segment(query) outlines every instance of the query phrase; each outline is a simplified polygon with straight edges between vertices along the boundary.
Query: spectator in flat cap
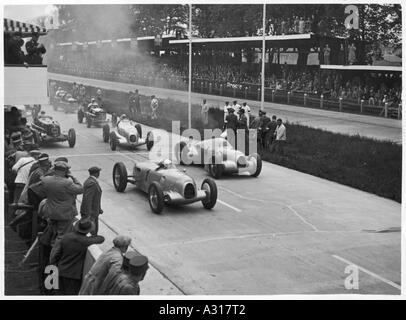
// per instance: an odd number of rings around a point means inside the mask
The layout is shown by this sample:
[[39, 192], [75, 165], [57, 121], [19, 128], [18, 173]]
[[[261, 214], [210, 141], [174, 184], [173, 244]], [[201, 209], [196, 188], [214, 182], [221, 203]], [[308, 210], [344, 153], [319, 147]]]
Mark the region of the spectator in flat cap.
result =
[[79, 293], [79, 295], [95, 295], [99, 292], [101, 285], [111, 269], [116, 270], [114, 271], [119, 272], [123, 264], [123, 256], [126, 252], [131, 242], [131, 238], [127, 236], [119, 235], [113, 241], [113, 247], [107, 251], [102, 254], [95, 262], [85, 277]]
[[88, 169], [89, 175], [88, 179], [84, 182], [84, 189], [81, 207], [80, 212], [82, 217], [88, 217], [94, 222], [95, 226], [93, 233], [95, 236], [98, 232], [98, 223], [99, 215], [103, 213], [103, 211], [101, 208], [101, 201], [102, 191], [97, 179], [99, 177], [101, 169], [95, 166]]
[[140, 291], [139, 282], [143, 280], [149, 267], [148, 264], [148, 257], [141, 255], [135, 255], [129, 262], [129, 268], [118, 275], [115, 280], [109, 283], [109, 284], [105, 289], [104, 295], [139, 295]]
[[64, 295], [78, 295], [81, 287], [83, 268], [87, 250], [90, 245], [103, 243], [105, 239], [101, 236], [87, 236], [87, 234], [91, 232], [95, 225], [88, 219], [80, 219], [74, 226], [74, 231], [64, 235], [60, 241], [56, 242], [51, 255], [50, 264], [58, 266], [59, 276], [59, 281], [60, 289], [59, 294]]

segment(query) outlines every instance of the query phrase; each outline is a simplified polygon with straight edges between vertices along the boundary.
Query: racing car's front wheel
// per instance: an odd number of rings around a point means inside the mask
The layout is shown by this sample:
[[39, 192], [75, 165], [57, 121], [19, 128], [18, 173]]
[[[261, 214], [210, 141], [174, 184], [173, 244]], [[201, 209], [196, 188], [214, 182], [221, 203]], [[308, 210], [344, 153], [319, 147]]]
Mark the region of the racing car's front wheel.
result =
[[161, 187], [157, 182], [153, 182], [150, 186], [148, 192], [148, 198], [151, 209], [154, 213], [159, 214], [162, 212], [164, 205], [164, 197], [163, 192]]
[[83, 122], [84, 116], [83, 112], [82, 110], [78, 110], [78, 122], [81, 123]]
[[255, 153], [249, 156], [249, 160], [250, 160], [254, 159], [256, 164], [256, 169], [254, 173], [250, 175], [253, 177], [258, 177], [262, 170], [262, 160], [259, 154]]
[[217, 195], [218, 193], [216, 183], [212, 179], [206, 178], [202, 183], [201, 189], [205, 191], [206, 193], [206, 199], [202, 200], [202, 203], [205, 209], [211, 209], [215, 206], [217, 199]]
[[76, 134], [74, 129], [72, 127], [70, 130], [69, 128], [68, 135], [68, 143], [70, 148], [73, 148], [75, 146], [76, 140]]
[[214, 164], [214, 163], [209, 165], [209, 172], [212, 177], [216, 179], [220, 179], [223, 174], [224, 168], [222, 164]]
[[92, 124], [92, 119], [89, 115], [87, 118], [86, 116], [87, 128], [90, 128]]
[[116, 190], [116, 191], [120, 192], [124, 192], [126, 188], [128, 180], [127, 170], [125, 166], [122, 162], [119, 162], [114, 165], [113, 170], [113, 183]]
[[108, 124], [104, 124], [106, 125], [103, 125], [103, 130], [102, 128], [103, 136], [103, 141], [107, 143], [108, 141], [109, 143], [110, 129], [110, 128]]
[[152, 148], [154, 144], [154, 140], [152, 132], [148, 132], [146, 139], [146, 146], [148, 151], [150, 151]]
[[116, 136], [114, 132], [111, 132], [110, 135], [110, 147], [112, 151], [115, 151], [117, 147], [117, 140]]

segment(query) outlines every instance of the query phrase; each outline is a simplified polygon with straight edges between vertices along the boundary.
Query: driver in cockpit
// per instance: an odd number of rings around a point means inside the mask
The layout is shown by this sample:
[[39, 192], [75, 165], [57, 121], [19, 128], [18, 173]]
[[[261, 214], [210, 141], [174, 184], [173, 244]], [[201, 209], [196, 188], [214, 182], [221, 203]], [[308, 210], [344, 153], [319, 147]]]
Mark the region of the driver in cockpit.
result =
[[171, 160], [167, 159], [161, 161], [158, 163], [158, 167], [159, 166], [157, 170], [162, 169], [169, 169], [173, 167], [172, 162]]
[[96, 98], [92, 98], [91, 100], [91, 104], [90, 102], [87, 108], [89, 112], [90, 112], [92, 108], [95, 108], [99, 106], [95, 99]]

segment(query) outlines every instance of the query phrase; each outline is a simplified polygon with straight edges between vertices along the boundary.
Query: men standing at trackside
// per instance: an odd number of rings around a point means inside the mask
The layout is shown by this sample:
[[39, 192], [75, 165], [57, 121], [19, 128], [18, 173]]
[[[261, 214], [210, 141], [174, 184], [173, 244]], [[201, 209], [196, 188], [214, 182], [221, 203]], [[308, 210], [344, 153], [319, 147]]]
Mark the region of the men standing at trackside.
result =
[[118, 272], [121, 268], [123, 263], [123, 256], [126, 252], [131, 242], [131, 237], [120, 235], [113, 239], [113, 247], [107, 251], [100, 255], [86, 275], [84, 279], [80, 290], [79, 295], [93, 295], [97, 294], [100, 289], [100, 287], [110, 270], [110, 269], [114, 269]]
[[81, 287], [84, 262], [86, 257], [87, 249], [90, 245], [103, 243], [105, 239], [101, 236], [92, 236], [88, 237], [87, 235], [94, 228], [94, 224], [89, 219], [81, 219], [73, 227], [74, 230], [64, 235], [60, 241], [56, 242], [50, 260], [50, 264], [58, 267], [59, 277], [59, 294], [64, 295], [78, 295]]
[[244, 102], [242, 108], [243, 110], [244, 108], [246, 119], [247, 117], [247, 128], [251, 127], [250, 126], [250, 114], [251, 110], [249, 106], [248, 106], [246, 102]]
[[227, 124], [226, 118], [229, 113], [228, 112], [229, 107], [230, 109], [229, 101], [226, 101], [224, 107], [223, 106], [224, 112], [224, 129], [226, 126], [226, 122]]
[[72, 230], [72, 225], [74, 217], [77, 215], [76, 202], [76, 196], [83, 193], [83, 186], [76, 178], [69, 173], [70, 166], [65, 162], [59, 161], [54, 163], [54, 168], [53, 175], [48, 175], [42, 178], [42, 191], [47, 197], [40, 208], [38, 213], [40, 217], [48, 220], [48, 226], [52, 235], [51, 245], [54, 239], [57, 242], [63, 235]]
[[241, 110], [241, 105], [238, 104], [236, 99], [234, 102], [233, 100], [233, 106], [232, 106], [237, 114], [239, 114], [240, 108]]
[[286, 128], [282, 122], [282, 119], [279, 118], [277, 121], [277, 126], [275, 132], [275, 139], [271, 147], [271, 152], [272, 152], [277, 149], [279, 152], [283, 153], [283, 149], [284, 145], [286, 142]]
[[268, 134], [267, 134], [265, 147], [267, 148], [272, 145], [275, 139], [275, 133], [277, 126], [277, 118], [275, 114], [274, 116], [273, 114], [272, 119], [267, 125]]
[[204, 126], [207, 126], [209, 122], [208, 116], [209, 108], [208, 104], [207, 103], [206, 99], [203, 99], [203, 102], [201, 108], [202, 121]]
[[87, 217], [94, 223], [95, 227], [93, 231], [92, 235], [97, 235], [99, 226], [98, 219], [99, 221], [99, 215], [103, 213], [103, 211], [101, 208], [101, 200], [102, 192], [101, 188], [97, 179], [100, 175], [101, 168], [94, 166], [88, 169], [89, 175], [88, 179], [84, 182], [83, 189], [83, 196], [80, 211], [82, 218]]
[[158, 101], [154, 94], [153, 96], [152, 94], [151, 99], [151, 119], [158, 119]]

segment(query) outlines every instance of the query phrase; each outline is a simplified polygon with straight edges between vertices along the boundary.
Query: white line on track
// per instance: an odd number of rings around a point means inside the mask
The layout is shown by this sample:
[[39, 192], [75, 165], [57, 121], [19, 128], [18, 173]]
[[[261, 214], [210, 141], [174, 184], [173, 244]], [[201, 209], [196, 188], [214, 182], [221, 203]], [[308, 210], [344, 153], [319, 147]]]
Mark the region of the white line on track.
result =
[[223, 205], [228, 207], [233, 210], [237, 212], [242, 212], [242, 210], [235, 207], [223, 201], [218, 199], [217, 202], [218, 202]]
[[348, 265], [353, 265], [357, 267], [358, 269], [371, 276], [393, 287], [401, 291], [401, 286], [376, 274], [362, 267], [343, 258], [337, 255], [331, 255], [335, 258], [347, 264]]

